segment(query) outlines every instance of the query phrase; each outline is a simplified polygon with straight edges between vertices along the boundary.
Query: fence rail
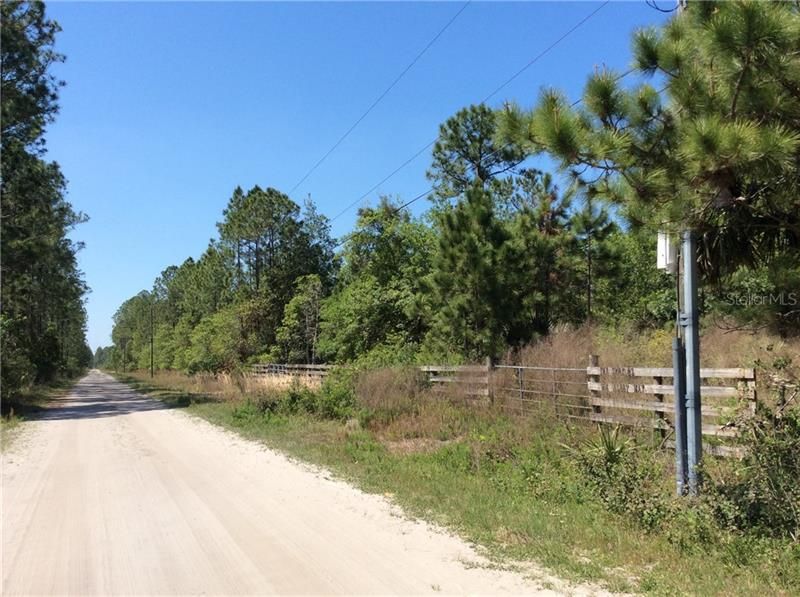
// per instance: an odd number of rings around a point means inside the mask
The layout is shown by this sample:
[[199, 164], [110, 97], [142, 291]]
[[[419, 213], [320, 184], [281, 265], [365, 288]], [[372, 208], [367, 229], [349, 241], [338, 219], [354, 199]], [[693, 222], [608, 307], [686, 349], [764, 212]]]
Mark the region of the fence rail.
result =
[[[673, 370], [669, 368], [639, 367], [600, 367], [595, 363], [586, 368], [588, 390], [591, 396], [590, 403], [594, 408], [589, 418], [596, 422], [628, 425], [649, 426], [661, 432], [662, 437], [666, 438], [674, 426], [673, 418], [674, 402]], [[754, 369], [742, 368], [701, 368], [700, 375], [703, 384], [699, 389], [704, 402], [701, 410], [703, 434], [720, 438], [733, 438], [738, 435], [737, 420], [754, 414], [756, 402], [756, 377]]]
[[425, 373], [429, 382], [435, 391], [442, 393], [450, 392], [462, 395], [469, 398], [478, 398], [486, 400], [491, 398], [490, 388], [491, 384], [491, 368], [487, 365], [426, 365], [418, 367], [421, 372]]
[[[554, 367], [511, 365], [426, 365], [418, 367], [436, 393], [456, 395], [484, 403], [492, 403], [513, 412], [532, 416], [546, 411], [561, 419], [603, 424], [612, 424], [652, 429], [661, 436], [663, 445], [669, 446], [673, 427], [674, 397], [673, 372], [671, 368], [649, 367], [600, 367], [598, 357], [592, 355], [589, 367]], [[706, 448], [709, 453], [725, 456], [741, 455], [740, 448], [725, 443], [738, 436], [737, 422], [755, 412], [756, 398], [756, 376], [753, 368], [703, 368], [700, 372], [702, 381], [702, 433], [716, 439]], [[331, 365], [258, 364], [251, 367], [251, 374], [255, 376], [288, 376], [319, 382], [330, 372]]]
[[257, 364], [251, 365], [250, 374], [257, 377], [278, 376], [288, 376], [295, 377], [316, 378], [321, 379], [325, 377], [332, 366], [319, 364], [280, 364], [269, 363], [265, 364]]

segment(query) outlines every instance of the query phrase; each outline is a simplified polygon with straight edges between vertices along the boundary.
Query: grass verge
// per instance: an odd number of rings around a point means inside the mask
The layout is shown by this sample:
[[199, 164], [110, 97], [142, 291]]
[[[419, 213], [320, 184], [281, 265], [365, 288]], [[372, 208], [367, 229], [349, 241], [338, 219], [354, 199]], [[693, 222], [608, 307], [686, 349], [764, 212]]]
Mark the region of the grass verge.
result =
[[[367, 491], [391, 495], [408, 513], [444, 525], [470, 541], [485, 547], [497, 560], [533, 561], [567, 580], [595, 582], [610, 590], [665, 595], [690, 594], [707, 595], [800, 594], [800, 547], [797, 543], [757, 538], [749, 535], [714, 531], [694, 510], [671, 509], [670, 504], [656, 503], [639, 508], [645, 524], [609, 510], [590, 490], [577, 462], [563, 446], [585, 442], [587, 430], [544, 421], [534, 422], [442, 402], [428, 404], [422, 409], [401, 404], [383, 420], [361, 414], [361, 421], [323, 418], [298, 409], [286, 410], [257, 395], [224, 401], [209, 397], [171, 373], [167, 383], [136, 374], [118, 378], [153, 397], [300, 459], [325, 467]], [[661, 520], [673, 514], [681, 519], [648, 528], [648, 516]], [[634, 491], [629, 499], [639, 499]]]

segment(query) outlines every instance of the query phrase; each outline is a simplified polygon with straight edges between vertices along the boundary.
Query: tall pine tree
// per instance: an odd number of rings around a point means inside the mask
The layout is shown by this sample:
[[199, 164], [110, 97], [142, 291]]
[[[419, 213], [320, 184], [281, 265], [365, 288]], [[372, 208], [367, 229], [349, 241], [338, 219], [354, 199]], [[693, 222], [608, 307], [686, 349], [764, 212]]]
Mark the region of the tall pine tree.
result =
[[[692, 2], [664, 27], [641, 30], [633, 37], [634, 67], [641, 75], [655, 77], [655, 84], [625, 88], [617, 73], [602, 70], [589, 77], [581, 107], [575, 108], [563, 94], [547, 89], [530, 112], [511, 106], [499, 115], [500, 142], [512, 142], [532, 154], [547, 151], [558, 159], [563, 169], [581, 172], [599, 196], [618, 205], [631, 225], [674, 230], [692, 229], [700, 236], [698, 258], [705, 281], [722, 283], [741, 267], [765, 269], [777, 284], [797, 284], [800, 280], [800, 29], [800, 6], [795, 2], [766, 2], [744, 0], [727, 2]], [[783, 315], [800, 329], [800, 315], [789, 305]]]
[[50, 66], [64, 58], [53, 49], [59, 25], [46, 17], [44, 3], [8, 1], [0, 5], [2, 67], [0, 153], [0, 168], [2, 283], [2, 314], [0, 320], [2, 339], [2, 397], [10, 398], [24, 385], [38, 381], [48, 381], [61, 374], [74, 374], [91, 363], [92, 354], [85, 341], [86, 315], [82, 301], [86, 288], [76, 263], [76, 253], [81, 247], [67, 237], [68, 230], [85, 219], [64, 199], [65, 180], [57, 163], [45, 161], [45, 130], [58, 111], [58, 88], [62, 84], [49, 73]]

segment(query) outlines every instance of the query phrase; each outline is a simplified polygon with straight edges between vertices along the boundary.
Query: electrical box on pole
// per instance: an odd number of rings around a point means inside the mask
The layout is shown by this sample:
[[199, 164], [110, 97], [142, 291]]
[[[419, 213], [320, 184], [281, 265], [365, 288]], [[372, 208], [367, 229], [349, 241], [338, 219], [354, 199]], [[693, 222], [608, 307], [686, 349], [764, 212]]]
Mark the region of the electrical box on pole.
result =
[[678, 246], [677, 244], [667, 232], [659, 231], [657, 237], [657, 268], [672, 273], [676, 273]]

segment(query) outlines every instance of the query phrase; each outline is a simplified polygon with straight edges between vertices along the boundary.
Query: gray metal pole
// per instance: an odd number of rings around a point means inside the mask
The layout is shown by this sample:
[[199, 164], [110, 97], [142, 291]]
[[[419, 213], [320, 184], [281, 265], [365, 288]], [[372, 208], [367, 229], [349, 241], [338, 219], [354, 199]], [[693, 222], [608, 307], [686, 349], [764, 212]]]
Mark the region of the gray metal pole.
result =
[[681, 337], [673, 337], [673, 376], [675, 415], [674, 419], [675, 433], [676, 471], [676, 490], [678, 496], [686, 494], [687, 470], [687, 437], [685, 393], [686, 389], [685, 378], [685, 352]]
[[687, 472], [689, 495], [697, 495], [699, 488], [698, 468], [702, 457], [702, 424], [701, 411], [699, 342], [696, 241], [692, 231], [686, 230], [683, 234], [684, 296], [684, 311], [682, 315], [682, 324], [685, 330], [686, 392], [687, 452]]

